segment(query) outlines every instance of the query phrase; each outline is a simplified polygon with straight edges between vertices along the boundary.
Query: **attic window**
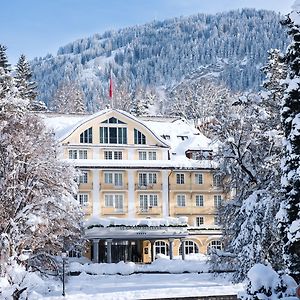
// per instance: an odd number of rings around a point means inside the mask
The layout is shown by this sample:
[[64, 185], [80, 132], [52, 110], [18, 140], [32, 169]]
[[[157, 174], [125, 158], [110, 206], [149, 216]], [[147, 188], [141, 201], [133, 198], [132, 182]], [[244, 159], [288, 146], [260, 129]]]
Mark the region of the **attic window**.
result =
[[166, 140], [170, 140], [170, 135], [162, 135], [162, 139], [163, 138]]
[[80, 134], [80, 143], [92, 143], [92, 127], [89, 128]]
[[181, 135], [179, 136], [176, 137], [180, 139], [183, 141], [188, 139], [188, 136], [184, 136]]
[[102, 122], [102, 123], [117, 124], [126, 124], [122, 121], [121, 121], [118, 119], [114, 117], [112, 117], [108, 119]]

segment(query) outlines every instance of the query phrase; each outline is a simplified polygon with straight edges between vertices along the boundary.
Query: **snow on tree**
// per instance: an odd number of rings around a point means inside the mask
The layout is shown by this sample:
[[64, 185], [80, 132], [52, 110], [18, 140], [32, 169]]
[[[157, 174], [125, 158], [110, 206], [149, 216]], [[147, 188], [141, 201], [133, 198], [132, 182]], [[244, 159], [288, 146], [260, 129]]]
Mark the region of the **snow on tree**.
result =
[[300, 209], [299, 205], [300, 193], [300, 171], [299, 167], [300, 163], [300, 8], [299, 1], [296, 2], [293, 10], [282, 23], [288, 29], [288, 33], [291, 37], [292, 41], [287, 50], [285, 57], [285, 62], [287, 66], [287, 76], [285, 82], [285, 87], [281, 113], [282, 125], [284, 133], [284, 151], [282, 165], [282, 186], [284, 198], [281, 204], [281, 209], [278, 215], [280, 228], [282, 233], [284, 245], [283, 249], [284, 255], [284, 259], [288, 273], [299, 283], [300, 281]]
[[114, 88], [113, 99], [109, 101], [113, 102], [111, 103], [110, 103], [112, 107], [116, 109], [120, 109], [128, 112], [130, 111], [130, 107], [132, 102], [132, 92], [130, 91], [130, 87], [125, 83], [124, 82], [119, 85], [115, 85]]
[[[274, 220], [279, 206], [280, 175], [278, 171], [280, 159], [280, 132], [273, 129], [273, 118], [277, 118], [277, 123], [280, 123], [279, 114], [275, 114], [257, 95], [247, 94], [232, 102], [232, 106], [219, 106], [222, 113], [217, 121], [211, 125], [212, 135], [218, 137], [220, 145], [219, 159], [220, 165], [220, 172], [225, 178], [225, 188], [235, 192], [232, 200], [224, 203], [219, 212], [220, 219], [223, 230], [225, 250], [230, 253], [221, 254], [224, 262], [232, 266], [239, 266], [236, 270], [235, 277], [237, 281], [244, 279], [249, 269], [256, 263], [262, 263], [269, 262], [277, 269], [281, 267], [280, 252], [280, 237]], [[222, 258], [214, 260], [220, 262]]]
[[[74, 168], [56, 158], [57, 145], [51, 132], [47, 131], [43, 122], [39, 117], [27, 109], [30, 102], [26, 99], [18, 98], [18, 94], [9, 91], [0, 101], [0, 220], [1, 268], [3, 273], [6, 269], [6, 265], [12, 263], [20, 255], [22, 250], [28, 247], [36, 253], [46, 252], [54, 254], [65, 248], [69, 249], [81, 239], [81, 222], [82, 212], [78, 203], [73, 196], [76, 192], [77, 186], [74, 179], [76, 176]], [[0, 67], [0, 74], [4, 69]]]
[[79, 85], [73, 82], [64, 82], [58, 89], [55, 94], [51, 105], [51, 109], [54, 111], [61, 113], [83, 113], [85, 110], [84, 99], [84, 95], [81, 88], [80, 89]]
[[169, 95], [171, 105], [168, 114], [180, 116], [186, 119], [193, 120], [198, 123], [198, 119], [202, 125], [203, 125], [213, 117], [218, 119], [220, 110], [215, 106], [220, 106], [220, 102], [229, 101], [231, 95], [228, 89], [221, 85], [217, 85], [213, 80], [209, 80], [205, 78], [201, 78], [186, 79], [176, 86]]
[[152, 99], [149, 95], [144, 87], [140, 86], [139, 86], [137, 87], [136, 88], [134, 94], [132, 98], [131, 108], [130, 109], [130, 113], [131, 113], [136, 116], [148, 115], [149, 113], [150, 106], [154, 103], [150, 102], [152, 101]]
[[32, 76], [29, 63], [26, 59], [25, 55], [22, 54], [20, 57], [16, 66], [15, 81], [20, 94], [20, 97], [24, 99], [28, 99], [32, 101], [35, 100], [35, 99], [37, 95], [35, 82], [31, 81], [30, 80]]

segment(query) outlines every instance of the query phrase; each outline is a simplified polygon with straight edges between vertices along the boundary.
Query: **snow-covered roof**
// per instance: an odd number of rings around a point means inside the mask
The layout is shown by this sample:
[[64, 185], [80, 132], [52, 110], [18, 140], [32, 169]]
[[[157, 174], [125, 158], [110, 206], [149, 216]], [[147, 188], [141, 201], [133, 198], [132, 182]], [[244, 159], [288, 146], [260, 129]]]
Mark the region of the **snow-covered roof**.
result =
[[[147, 167], [163, 167], [168, 168], [172, 167], [181, 168], [202, 168], [206, 169], [217, 168], [216, 163], [210, 160], [203, 160], [199, 161], [190, 159], [186, 157], [186, 151], [191, 150], [195, 151], [208, 150], [213, 150], [211, 144], [211, 140], [206, 137], [202, 134], [193, 125], [182, 119], [143, 117], [138, 118], [124, 111], [120, 110], [105, 109], [91, 115], [76, 115], [70, 114], [66, 115], [50, 114], [44, 114], [43, 117], [47, 126], [54, 131], [57, 139], [61, 141], [77, 129], [78, 127], [91, 120], [109, 112], [114, 111], [127, 117], [142, 125], [148, 130], [164, 145], [170, 148], [170, 161], [147, 161]], [[116, 164], [107, 160], [76, 160], [76, 165], [84, 167], [93, 166], [113, 167]], [[145, 161], [130, 161], [130, 167], [141, 167], [145, 166]], [[128, 161], [121, 161], [117, 164], [122, 167], [128, 166]]]

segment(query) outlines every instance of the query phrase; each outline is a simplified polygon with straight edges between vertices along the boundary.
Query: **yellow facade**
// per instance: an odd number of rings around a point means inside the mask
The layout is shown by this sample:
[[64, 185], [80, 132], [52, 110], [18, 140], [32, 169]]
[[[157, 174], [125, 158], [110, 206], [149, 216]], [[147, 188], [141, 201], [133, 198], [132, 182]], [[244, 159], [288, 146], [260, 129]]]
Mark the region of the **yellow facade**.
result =
[[[86, 221], [92, 217], [105, 218], [115, 217], [124, 219], [149, 219], [173, 217], [187, 217], [189, 234], [184, 240], [176, 239], [172, 242], [173, 255], [180, 255], [180, 242], [185, 241], [189, 252], [196, 248], [198, 253], [206, 253], [208, 248], [212, 241], [218, 246], [221, 235], [220, 229], [217, 224], [216, 209], [225, 196], [220, 185], [214, 181], [215, 169], [211, 166], [203, 166], [199, 163], [182, 165], [171, 159], [175, 156], [167, 139], [147, 126], [147, 122], [139, 120], [127, 113], [110, 109], [85, 118], [80, 124], [74, 125], [60, 140], [62, 147], [62, 158], [71, 159], [82, 172], [79, 181], [78, 199], [83, 207]], [[140, 244], [136, 243], [133, 247], [142, 248], [142, 262], [151, 262], [151, 241], [144, 240]], [[156, 239], [154, 246], [155, 250], [164, 252], [163, 247], [169, 248], [169, 241]]]

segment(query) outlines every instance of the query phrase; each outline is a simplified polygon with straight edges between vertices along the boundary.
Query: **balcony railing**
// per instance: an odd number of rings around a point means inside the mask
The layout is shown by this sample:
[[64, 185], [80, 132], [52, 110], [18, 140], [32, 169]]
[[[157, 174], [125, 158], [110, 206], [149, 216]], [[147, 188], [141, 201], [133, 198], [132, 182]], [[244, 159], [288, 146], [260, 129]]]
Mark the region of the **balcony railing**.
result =
[[162, 190], [162, 184], [149, 184], [143, 185], [145, 184], [135, 184], [135, 190], [139, 191], [148, 190], [158, 190], [158, 191]]
[[144, 214], [150, 215], [148, 214], [156, 215], [160, 215], [162, 212], [162, 207], [160, 206], [156, 206], [142, 207], [138, 206], [136, 209], [137, 214], [143, 215]]

